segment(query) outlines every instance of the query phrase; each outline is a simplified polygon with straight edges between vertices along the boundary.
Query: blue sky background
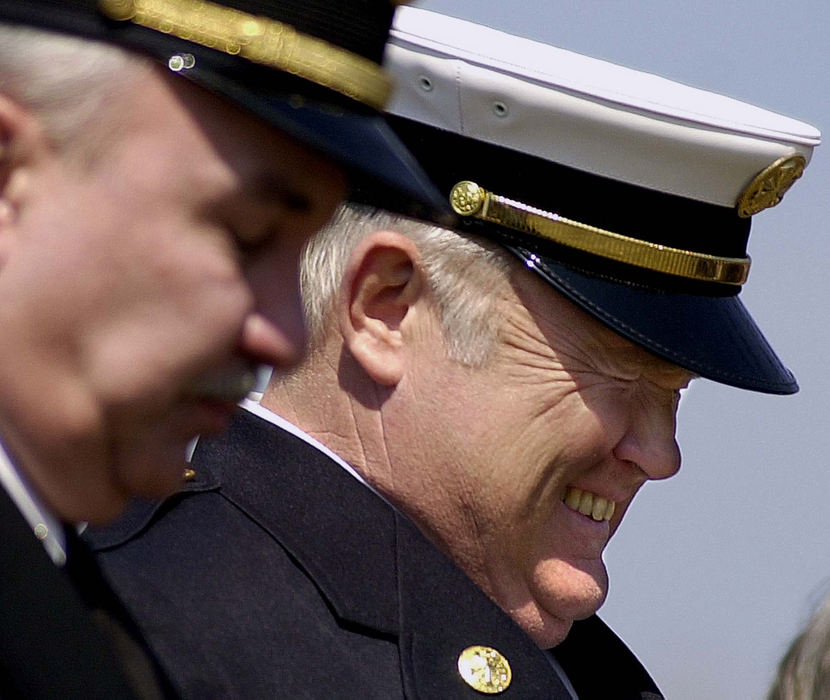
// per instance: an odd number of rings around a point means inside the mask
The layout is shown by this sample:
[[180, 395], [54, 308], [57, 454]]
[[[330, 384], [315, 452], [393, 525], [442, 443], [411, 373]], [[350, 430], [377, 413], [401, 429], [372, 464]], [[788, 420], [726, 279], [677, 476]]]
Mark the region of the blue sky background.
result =
[[678, 0], [546, 2], [527, 0], [420, 0], [413, 5], [464, 18], [735, 97], [809, 122], [825, 132], [828, 143], [818, 149], [802, 180], [793, 187], [782, 204], [755, 217], [750, 242], [753, 267], [742, 297], [782, 358], [796, 374], [803, 390], [793, 397], [764, 396], [698, 380], [681, 403], [679, 437], [685, 460], [680, 474], [669, 481], [650, 484], [638, 496], [606, 555], [611, 577], [611, 594], [601, 614], [639, 655], [670, 700], [724, 700], [763, 698], [782, 653], [816, 603], [830, 592], [830, 437], [828, 356], [830, 352], [830, 236], [830, 2], [823, 0], [783, 3], [743, 0], [682, 2]]

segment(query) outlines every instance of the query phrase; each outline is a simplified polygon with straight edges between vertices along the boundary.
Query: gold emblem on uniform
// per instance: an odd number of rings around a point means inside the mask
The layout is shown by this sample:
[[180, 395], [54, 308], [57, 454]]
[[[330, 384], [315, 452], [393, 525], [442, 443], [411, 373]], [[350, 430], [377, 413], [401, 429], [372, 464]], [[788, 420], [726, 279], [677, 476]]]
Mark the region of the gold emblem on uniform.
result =
[[767, 208], [777, 205], [794, 182], [801, 177], [806, 166], [806, 159], [800, 155], [782, 157], [757, 175], [741, 195], [737, 203], [738, 215], [743, 218], [747, 218]]
[[512, 671], [506, 658], [494, 648], [486, 646], [475, 645], [464, 649], [458, 657], [458, 671], [465, 683], [474, 689], [484, 694], [497, 694], [507, 690], [512, 680]]

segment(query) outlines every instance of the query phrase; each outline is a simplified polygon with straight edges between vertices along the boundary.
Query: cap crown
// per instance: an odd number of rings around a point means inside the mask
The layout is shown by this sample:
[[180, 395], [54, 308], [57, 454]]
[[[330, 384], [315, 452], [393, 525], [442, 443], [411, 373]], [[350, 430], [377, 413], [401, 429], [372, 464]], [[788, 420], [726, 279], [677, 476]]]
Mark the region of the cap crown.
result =
[[821, 136], [812, 126], [732, 99], [425, 10], [402, 8], [395, 20], [384, 62], [399, 84], [390, 107], [396, 130], [461, 216], [456, 228], [491, 238], [508, 248], [557, 290], [621, 335], [681, 367], [727, 384], [772, 393], [791, 393], [798, 388], [737, 297], [750, 269], [747, 248], [751, 215], [776, 204], [803, 170]]

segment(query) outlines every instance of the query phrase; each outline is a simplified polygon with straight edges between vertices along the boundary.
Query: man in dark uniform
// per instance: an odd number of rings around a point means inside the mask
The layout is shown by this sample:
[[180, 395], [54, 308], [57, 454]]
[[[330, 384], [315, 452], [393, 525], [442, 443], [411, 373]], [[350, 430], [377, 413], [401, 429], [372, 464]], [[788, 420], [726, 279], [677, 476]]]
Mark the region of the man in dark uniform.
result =
[[296, 279], [299, 249], [344, 199], [350, 182], [371, 183], [417, 208], [431, 210], [439, 196], [380, 116], [392, 86], [379, 64], [395, 6], [388, 0], [233, 0], [1, 0], [0, 5], [0, 477], [0, 697], [155, 697], [170, 692], [130, 619], [109, 590], [73, 530], [79, 521], [104, 522], [116, 516], [133, 496], [164, 497], [180, 485], [187, 445], [196, 434], [215, 434], [226, 426], [238, 400], [252, 388], [258, 363], [287, 366], [299, 360], [305, 339]]
[[[162, 504], [137, 506], [121, 524], [93, 536], [101, 562], [187, 697], [474, 698], [483, 693], [515, 698], [657, 698], [660, 693], [638, 661], [595, 615], [608, 589], [602, 552], [640, 486], [647, 480], [671, 477], [680, 466], [674, 421], [680, 391], [696, 376], [768, 393], [792, 393], [798, 388], [737, 297], [749, 269], [746, 247], [751, 215], [777, 202], [806, 164], [819, 135], [812, 127], [722, 97], [429, 12], [402, 9], [385, 60], [399, 81], [393, 123], [461, 216], [452, 230], [351, 204], [309, 246], [303, 259], [303, 296], [311, 327], [310, 356], [294, 373], [275, 373], [260, 403], [246, 401], [225, 438], [198, 441], [185, 489]], [[359, 192], [363, 203], [387, 203], [371, 186]]]

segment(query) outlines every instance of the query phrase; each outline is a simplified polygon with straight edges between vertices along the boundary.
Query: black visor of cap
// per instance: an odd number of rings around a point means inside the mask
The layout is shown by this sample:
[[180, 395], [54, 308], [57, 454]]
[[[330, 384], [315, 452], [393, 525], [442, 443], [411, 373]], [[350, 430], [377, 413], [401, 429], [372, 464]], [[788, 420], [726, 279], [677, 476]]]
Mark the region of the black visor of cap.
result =
[[[616, 332], [661, 357], [696, 374], [721, 383], [766, 393], [789, 394], [799, 390], [792, 373], [782, 364], [739, 299], [739, 286], [683, 279], [583, 253], [485, 221], [463, 217], [456, 226], [458, 230], [488, 238], [502, 244], [525, 261], [526, 265], [568, 298]], [[735, 210], [666, 194], [601, 177], [398, 117], [389, 121], [447, 198], [455, 183], [468, 179], [495, 193], [580, 222], [658, 244], [714, 255], [745, 258], [750, 222], [737, 216]]]
[[791, 394], [798, 391], [798, 385], [793, 375], [781, 362], [739, 298], [735, 296], [711, 296], [659, 292], [648, 288], [622, 284], [585, 274], [525, 249], [509, 247], [525, 264], [563, 294], [616, 332], [661, 357], [696, 374], [724, 384], [771, 394]]
[[[164, 65], [176, 54], [191, 54], [195, 59], [192, 66], [180, 70], [178, 74], [235, 103], [343, 166], [357, 187], [372, 187], [384, 192], [397, 209], [419, 216], [445, 217], [449, 208], [421, 168], [375, 109], [301, 78], [227, 54], [129, 22], [116, 22], [103, 17], [95, 0], [0, 0], [0, 21], [14, 22], [113, 43], [150, 55]], [[395, 7], [389, 0], [230, 0], [220, 5], [287, 23], [299, 31], [379, 64]]]

